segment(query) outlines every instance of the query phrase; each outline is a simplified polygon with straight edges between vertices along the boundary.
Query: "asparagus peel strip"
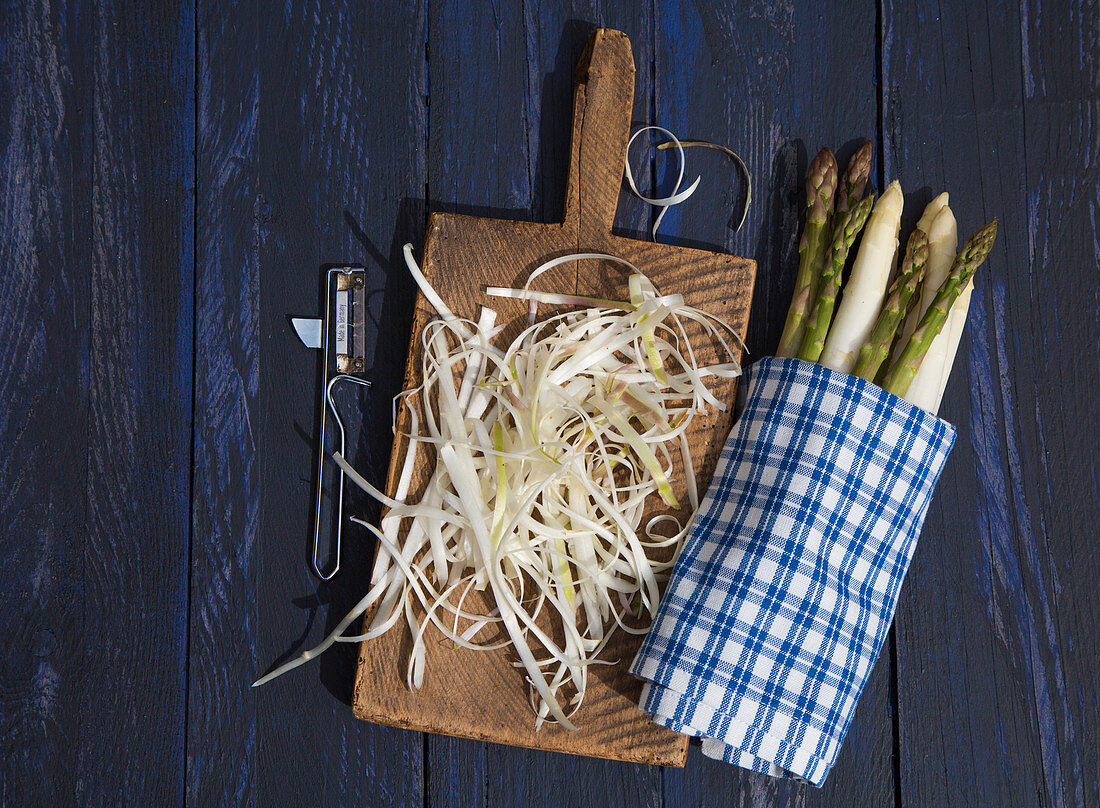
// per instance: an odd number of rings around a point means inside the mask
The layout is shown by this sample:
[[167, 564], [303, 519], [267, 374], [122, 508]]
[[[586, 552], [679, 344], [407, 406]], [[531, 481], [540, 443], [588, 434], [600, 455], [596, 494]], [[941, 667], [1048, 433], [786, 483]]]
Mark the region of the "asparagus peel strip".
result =
[[937, 292], [933, 301], [909, 340], [896, 348], [897, 359], [883, 381], [883, 388], [896, 395], [905, 397], [930, 346], [943, 327], [952, 306], [964, 288], [969, 284], [977, 269], [989, 254], [995, 240], [997, 231], [997, 220], [993, 219], [970, 237], [956, 258], [947, 277]]
[[917, 293], [923, 276], [929, 253], [928, 237], [924, 231], [918, 228], [911, 234], [900, 271], [889, 289], [885, 303], [869, 339], [860, 350], [860, 355], [853, 374], [873, 382], [888, 355], [899, 327], [917, 300]]
[[805, 322], [809, 316], [821, 270], [838, 180], [838, 172], [835, 156], [828, 148], [821, 150], [808, 167], [806, 183], [807, 216], [799, 249], [800, 258], [794, 294], [776, 355], [782, 357], [795, 357], [801, 345], [805, 329]]
[[842, 281], [842, 272], [852, 245], [865, 224], [873, 206], [874, 198], [870, 196], [856, 203], [851, 209], [837, 212], [833, 239], [822, 270], [819, 292], [799, 353], [799, 358], [816, 363], [822, 353]]

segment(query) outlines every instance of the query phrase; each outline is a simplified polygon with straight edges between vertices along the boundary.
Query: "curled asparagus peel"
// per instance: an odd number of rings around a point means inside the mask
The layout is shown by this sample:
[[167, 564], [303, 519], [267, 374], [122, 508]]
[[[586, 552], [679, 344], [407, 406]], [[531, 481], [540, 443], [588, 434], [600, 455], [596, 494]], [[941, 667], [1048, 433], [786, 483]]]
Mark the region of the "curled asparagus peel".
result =
[[953, 304], [988, 255], [996, 238], [998, 220], [994, 219], [970, 237], [957, 257], [933, 301], [911, 337], [904, 345], [897, 346], [897, 359], [883, 381], [883, 389], [904, 398], [931, 344], [942, 328]]
[[838, 179], [838, 170], [835, 156], [828, 148], [821, 150], [808, 167], [806, 183], [807, 216], [799, 249], [800, 258], [794, 294], [776, 356], [791, 357], [796, 356], [803, 340], [805, 323], [809, 316], [821, 270]]
[[872, 382], [888, 357], [895, 337], [906, 316], [919, 300], [918, 292], [929, 254], [929, 241], [926, 233], [918, 228], [911, 234], [899, 274], [895, 278], [889, 290], [883, 308], [868, 340], [862, 348], [853, 374]]
[[731, 149], [723, 145], [702, 141], [688, 141], [680, 140], [677, 145], [677, 141], [666, 141], [655, 146], [659, 150], [666, 150], [678, 145], [682, 149], [693, 147], [701, 147], [714, 149], [723, 152], [736, 162], [738, 166], [745, 184], [745, 195], [741, 214], [734, 232], [739, 232], [744, 224], [752, 199], [752, 184], [751, 175], [746, 165], [740, 156]]
[[842, 281], [842, 272], [851, 247], [867, 220], [874, 202], [873, 196], [868, 196], [855, 204], [850, 210], [837, 211], [833, 238], [822, 271], [818, 297], [808, 324], [799, 353], [799, 358], [816, 363], [822, 353]]

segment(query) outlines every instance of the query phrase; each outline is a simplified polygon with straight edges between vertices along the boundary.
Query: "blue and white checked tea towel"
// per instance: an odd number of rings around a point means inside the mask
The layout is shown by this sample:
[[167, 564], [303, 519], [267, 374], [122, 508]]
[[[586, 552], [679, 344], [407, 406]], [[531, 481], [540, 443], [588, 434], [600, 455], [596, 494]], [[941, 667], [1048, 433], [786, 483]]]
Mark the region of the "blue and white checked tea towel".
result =
[[757, 771], [801, 778], [820, 786], [836, 759], [859, 696], [888, 633], [896, 602], [933, 490], [955, 438], [953, 426], [859, 378], [796, 359], [765, 358], [747, 370], [748, 393], [745, 410], [730, 435], [652, 625], [630, 670], [645, 680], [640, 705], [657, 723], [703, 739], [703, 754]]

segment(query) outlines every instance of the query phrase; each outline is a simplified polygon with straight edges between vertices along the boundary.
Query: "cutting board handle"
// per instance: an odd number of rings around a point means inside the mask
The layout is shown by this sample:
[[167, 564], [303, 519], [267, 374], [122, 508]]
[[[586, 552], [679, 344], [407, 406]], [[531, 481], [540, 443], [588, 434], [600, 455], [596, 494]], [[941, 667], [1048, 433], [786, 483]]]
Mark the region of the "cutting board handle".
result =
[[565, 225], [577, 228], [583, 243], [585, 233], [609, 233], [613, 225], [622, 179], [633, 101], [635, 70], [630, 41], [623, 32], [609, 29], [598, 29], [591, 35], [577, 68], [572, 127], [570, 161], [565, 208]]

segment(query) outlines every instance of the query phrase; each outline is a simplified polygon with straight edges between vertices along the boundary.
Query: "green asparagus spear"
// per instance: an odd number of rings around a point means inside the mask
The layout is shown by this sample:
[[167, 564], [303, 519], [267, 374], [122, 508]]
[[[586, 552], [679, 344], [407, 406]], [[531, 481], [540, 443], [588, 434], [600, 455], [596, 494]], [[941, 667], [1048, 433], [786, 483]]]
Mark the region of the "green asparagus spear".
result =
[[[872, 143], [868, 140], [863, 143], [850, 159], [838, 186], [836, 206], [836, 214], [847, 212], [856, 206], [862, 198], [869, 176], [872, 154]], [[834, 226], [834, 235], [837, 230]]]
[[919, 298], [916, 294], [922, 280], [929, 253], [929, 242], [925, 232], [917, 227], [911, 234], [899, 274], [895, 278], [889, 290], [883, 308], [868, 340], [861, 348], [854, 375], [872, 381], [889, 355], [897, 330]]
[[824, 249], [828, 240], [829, 224], [838, 178], [838, 172], [835, 156], [827, 147], [820, 151], [809, 166], [806, 181], [806, 191], [807, 215], [799, 250], [800, 258], [794, 294], [776, 356], [795, 357], [802, 342], [806, 319], [809, 315], [824, 256]]
[[997, 220], [993, 219], [968, 239], [963, 249], [957, 256], [948, 275], [929, 308], [906, 344], [897, 346], [895, 352], [896, 360], [883, 381], [883, 389], [904, 398], [930, 345], [940, 331], [955, 300], [969, 282], [992, 248], [997, 232]]
[[842, 280], [842, 271], [853, 243], [866, 222], [874, 202], [873, 196], [868, 196], [845, 212], [837, 211], [833, 239], [821, 273], [821, 281], [817, 299], [798, 356], [807, 361], [816, 362], [822, 353]]

